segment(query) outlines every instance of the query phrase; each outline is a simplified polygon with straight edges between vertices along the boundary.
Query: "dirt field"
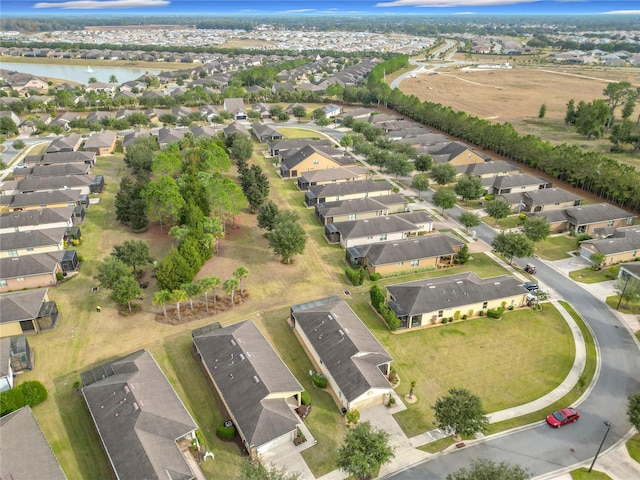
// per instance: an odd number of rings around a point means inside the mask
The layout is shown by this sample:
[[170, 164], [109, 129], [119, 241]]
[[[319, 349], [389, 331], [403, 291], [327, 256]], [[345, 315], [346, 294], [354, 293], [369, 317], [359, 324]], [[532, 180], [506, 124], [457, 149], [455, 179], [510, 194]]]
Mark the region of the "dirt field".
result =
[[630, 70], [595, 70], [564, 68], [528, 68], [516, 66], [512, 69], [484, 70], [441, 69], [437, 75], [421, 75], [403, 80], [400, 87], [403, 92], [416, 95], [420, 99], [442, 104], [478, 117], [499, 122], [512, 122], [516, 128], [526, 119], [537, 118], [541, 104], [547, 105], [546, 119], [564, 120], [567, 102], [573, 98], [577, 104], [580, 100], [589, 101], [604, 97], [602, 93], [608, 82], [628, 81], [640, 87], [640, 69]]

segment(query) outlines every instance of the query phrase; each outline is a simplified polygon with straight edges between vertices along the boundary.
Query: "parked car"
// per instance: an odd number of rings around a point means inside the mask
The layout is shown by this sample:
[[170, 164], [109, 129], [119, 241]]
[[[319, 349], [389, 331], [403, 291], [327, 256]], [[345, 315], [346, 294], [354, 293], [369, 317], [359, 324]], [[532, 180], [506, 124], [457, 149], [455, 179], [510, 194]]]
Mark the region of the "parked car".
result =
[[569, 423], [572, 423], [578, 420], [580, 416], [579, 412], [573, 408], [565, 408], [557, 411], [548, 416], [547, 416], [546, 420], [549, 425], [554, 428], [558, 428]]
[[535, 282], [525, 282], [523, 285], [524, 288], [531, 292], [533, 292], [539, 289], [539, 285]]
[[526, 272], [530, 274], [535, 274], [537, 271], [536, 266], [532, 264], [527, 264], [524, 269], [525, 271]]

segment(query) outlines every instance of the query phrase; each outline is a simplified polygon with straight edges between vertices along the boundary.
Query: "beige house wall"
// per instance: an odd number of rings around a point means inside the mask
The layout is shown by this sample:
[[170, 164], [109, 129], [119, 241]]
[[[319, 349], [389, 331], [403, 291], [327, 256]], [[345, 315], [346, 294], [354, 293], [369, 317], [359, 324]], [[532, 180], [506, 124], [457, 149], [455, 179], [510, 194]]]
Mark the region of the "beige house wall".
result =
[[386, 210], [382, 211], [359, 212], [355, 214], [354, 218], [351, 218], [350, 214], [346, 214], [342, 215], [334, 216], [332, 222], [324, 222], [327, 223], [334, 223], [352, 220], [358, 220], [362, 219], [378, 217], [379, 216], [388, 215], [389, 212]]
[[13, 323], [0, 324], [0, 338], [10, 337], [23, 334], [22, 329], [19, 322], [11, 322]]
[[36, 275], [23, 278], [25, 279], [19, 282], [16, 278], [6, 279], [7, 283], [6, 287], [0, 287], [0, 293], [12, 291], [17, 291], [27, 289], [45, 287], [57, 285], [57, 280], [54, 272], [50, 274]]
[[465, 165], [479, 163], [484, 163], [485, 160], [481, 156], [474, 152], [470, 150], [466, 150], [457, 156], [451, 159], [448, 163], [455, 165]]
[[44, 208], [62, 208], [72, 206], [76, 206], [76, 204], [70, 205], [67, 203], [60, 203], [56, 204], [36, 205], [31, 205], [19, 208], [12, 208], [7, 210], [12, 212], [14, 211], [31, 210], [38, 210]]
[[[34, 248], [30, 250], [24, 248], [17, 250], [18, 256], [23, 256], [60, 251], [62, 251], [63, 247], [62, 243], [58, 245], [48, 245]], [[0, 258], [16, 257], [16, 255], [9, 255], [9, 251], [0, 251]]]
[[516, 307], [520, 307], [526, 305], [526, 294], [522, 294], [488, 301], [486, 309], [483, 309], [483, 302], [476, 303], [452, 308], [446, 308], [442, 310], [442, 315], [440, 316], [438, 311], [430, 312], [419, 315], [422, 321], [422, 326], [425, 326], [439, 323], [444, 318], [454, 317], [456, 312], [459, 311], [461, 315], [476, 316], [480, 310], [494, 309], [501, 307], [503, 302], [506, 302], [506, 306], [513, 305]]
[[[314, 152], [295, 166], [288, 171], [292, 179], [299, 177], [305, 172], [316, 170], [322, 170], [332, 168], [341, 168], [341, 165], [332, 159], [324, 156], [316, 152]], [[297, 172], [295, 177], [291, 175], [293, 171]]]
[[534, 206], [530, 211], [537, 213], [537, 212], [546, 211], [558, 210], [560, 209], [571, 208], [575, 206], [575, 201], [566, 201], [568, 202], [564, 202], [556, 204], [551, 204], [539, 205], [542, 207], [541, 210], [534, 210], [538, 205]]

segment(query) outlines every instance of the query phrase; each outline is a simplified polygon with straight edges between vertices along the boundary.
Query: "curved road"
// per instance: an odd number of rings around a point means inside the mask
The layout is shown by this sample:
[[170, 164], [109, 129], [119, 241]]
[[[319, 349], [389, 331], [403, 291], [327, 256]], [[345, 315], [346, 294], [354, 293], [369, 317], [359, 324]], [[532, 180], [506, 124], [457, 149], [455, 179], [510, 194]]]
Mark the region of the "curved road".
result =
[[[489, 458], [523, 466], [535, 477], [587, 462], [593, 458], [606, 432], [605, 420], [610, 422], [611, 428], [603, 447], [602, 452], [613, 445], [630, 430], [631, 426], [626, 417], [627, 395], [640, 391], [640, 351], [634, 338], [608, 306], [604, 304], [578, 285], [544, 263], [537, 262], [537, 278], [574, 306], [590, 327], [596, 339], [600, 355], [600, 370], [592, 389], [580, 405], [581, 419], [573, 424], [554, 431], [543, 422], [490, 438], [483, 442], [445, 455], [441, 455], [391, 477], [401, 480], [418, 479], [423, 480], [444, 478], [476, 458]], [[477, 236], [490, 244], [495, 232], [483, 224], [475, 228]], [[449, 211], [452, 217], [457, 218], [462, 210], [456, 208]], [[518, 259], [518, 263], [523, 264], [533, 259]], [[432, 192], [422, 194], [427, 200]]]

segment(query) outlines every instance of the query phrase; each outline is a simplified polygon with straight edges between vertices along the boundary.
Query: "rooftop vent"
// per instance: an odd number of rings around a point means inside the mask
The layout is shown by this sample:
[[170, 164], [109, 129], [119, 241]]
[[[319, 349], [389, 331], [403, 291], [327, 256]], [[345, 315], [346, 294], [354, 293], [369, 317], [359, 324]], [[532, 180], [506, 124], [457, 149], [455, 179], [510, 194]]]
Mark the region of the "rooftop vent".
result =
[[434, 285], [429, 285], [429, 289], [434, 289], [437, 287]]
[[231, 338], [230, 343], [233, 347], [234, 346], [236, 345], [236, 342], [232, 339]]
[[255, 384], [258, 384], [259, 383], [259, 379], [258, 377], [254, 375], [252, 378]]
[[245, 359], [245, 356], [241, 353], [240, 352], [239, 357], [241, 361]]
[[139, 407], [137, 403], [135, 402], [132, 404], [134, 412], [140, 409], [139, 408]]

